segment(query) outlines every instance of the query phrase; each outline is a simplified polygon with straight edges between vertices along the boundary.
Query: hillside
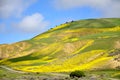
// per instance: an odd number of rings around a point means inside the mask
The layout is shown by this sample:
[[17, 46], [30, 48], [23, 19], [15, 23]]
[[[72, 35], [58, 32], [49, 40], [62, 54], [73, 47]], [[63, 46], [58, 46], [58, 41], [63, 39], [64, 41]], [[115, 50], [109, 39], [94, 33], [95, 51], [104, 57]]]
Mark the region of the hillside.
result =
[[65, 72], [77, 70], [90, 70], [109, 69], [116, 69], [120, 68], [120, 22], [120, 18], [105, 18], [101, 19], [91, 19], [75, 21], [67, 22], [51, 29], [33, 38], [32, 39], [19, 42], [12, 44], [1, 44], [0, 47], [0, 65], [6, 65], [14, 69], [23, 71], [32, 72]]

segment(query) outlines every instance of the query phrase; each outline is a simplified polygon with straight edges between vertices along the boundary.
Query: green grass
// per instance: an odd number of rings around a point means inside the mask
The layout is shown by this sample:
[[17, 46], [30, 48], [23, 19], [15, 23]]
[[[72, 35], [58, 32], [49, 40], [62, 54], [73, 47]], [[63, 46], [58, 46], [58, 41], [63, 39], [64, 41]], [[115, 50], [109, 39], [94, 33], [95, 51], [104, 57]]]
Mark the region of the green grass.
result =
[[[108, 39], [96, 40], [95, 41], [92, 45], [81, 51], [81, 53], [93, 50], [110, 50], [114, 49], [113, 46], [113, 41], [115, 41], [111, 38], [112, 39]], [[111, 40], [111, 41], [110, 42], [110, 40]], [[104, 45], [103, 46], [103, 44], [104, 44]], [[98, 47], [98, 45], [99, 45], [99, 46]]]
[[9, 61], [14, 63], [15, 62], [23, 61], [30, 60], [35, 60], [36, 58], [36, 60], [40, 58], [36, 57], [32, 57], [28, 55], [26, 56], [21, 57], [17, 58], [11, 59]]
[[29, 55], [17, 58], [9, 59], [9, 61], [14, 63], [15, 62], [23, 61], [32, 60], [36, 60], [41, 58], [45, 56], [45, 55], [38, 56], [32, 57], [32, 54]]
[[[80, 40], [94, 39], [95, 41], [92, 45], [83, 50], [81, 53], [84, 52], [92, 50], [110, 50], [114, 49], [114, 42], [118, 40], [120, 40], [120, 32], [102, 32], [104, 33], [100, 33], [91, 35], [84, 36], [79, 38], [81, 39]], [[105, 36], [110, 36], [107, 38], [98, 38], [100, 37], [104, 37]]]
[[116, 75], [112, 78], [115, 78], [120, 79], [120, 74]]
[[3, 78], [15, 78], [22, 75], [23, 74], [15, 73], [11, 72], [7, 70], [0, 67], [0, 79]]
[[31, 78], [35, 78], [35, 79], [39, 77], [44, 75], [45, 76], [50, 76], [48, 74], [42, 73], [30, 73], [28, 72], [24, 73], [12, 72], [7, 70], [0, 67], [0, 80], [15, 80], [13, 79], [21, 80], [25, 80], [23, 79], [27, 80], [30, 80]]
[[115, 31], [113, 32], [105, 32], [94, 34], [86, 35], [78, 38], [82, 39], [80, 40], [91, 39], [99, 39], [101, 37], [102, 40], [102, 37], [108, 36], [108, 38], [113, 38], [118, 37], [116, 38], [120, 37], [120, 31]]

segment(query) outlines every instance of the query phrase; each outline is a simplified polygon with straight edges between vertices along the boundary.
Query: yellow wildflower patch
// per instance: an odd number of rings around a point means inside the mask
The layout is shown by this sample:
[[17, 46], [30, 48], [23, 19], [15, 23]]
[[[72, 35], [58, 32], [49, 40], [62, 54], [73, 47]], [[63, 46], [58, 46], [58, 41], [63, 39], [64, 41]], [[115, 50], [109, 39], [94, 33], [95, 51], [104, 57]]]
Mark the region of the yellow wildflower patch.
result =
[[117, 27], [109, 28], [103, 28], [99, 30], [106, 31], [120, 31], [120, 26], [115, 26]]
[[78, 53], [86, 48], [91, 45], [94, 41], [95, 40], [91, 40], [86, 43], [88, 44], [86, 44], [81, 48], [73, 53], [74, 54]]

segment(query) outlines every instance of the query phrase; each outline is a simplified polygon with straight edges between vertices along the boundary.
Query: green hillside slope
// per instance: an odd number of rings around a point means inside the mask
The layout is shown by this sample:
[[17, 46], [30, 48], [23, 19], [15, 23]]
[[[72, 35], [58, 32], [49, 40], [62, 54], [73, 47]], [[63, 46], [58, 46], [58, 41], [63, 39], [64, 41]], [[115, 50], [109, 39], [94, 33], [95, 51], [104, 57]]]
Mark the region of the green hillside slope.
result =
[[107, 18], [103, 19], [91, 19], [83, 20], [68, 22], [65, 23], [55, 27], [33, 38], [32, 39], [16, 43], [7, 45], [8, 44], [0, 45], [0, 57], [1, 59], [0, 64], [9, 66], [14, 69], [19, 70], [30, 72], [64, 72], [78, 70], [88, 70], [111, 69], [115, 69], [119, 68], [120, 64], [120, 18]]

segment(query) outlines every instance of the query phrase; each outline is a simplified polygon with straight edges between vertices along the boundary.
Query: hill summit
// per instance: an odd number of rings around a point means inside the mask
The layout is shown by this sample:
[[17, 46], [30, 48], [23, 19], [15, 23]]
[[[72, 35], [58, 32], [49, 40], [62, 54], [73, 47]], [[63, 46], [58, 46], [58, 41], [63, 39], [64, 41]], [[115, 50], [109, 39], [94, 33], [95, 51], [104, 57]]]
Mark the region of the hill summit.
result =
[[65, 72], [77, 70], [91, 70], [116, 69], [120, 68], [120, 18], [104, 18], [102, 19], [91, 19], [75, 21], [67, 22], [58, 26], [55, 27], [29, 40], [27, 40], [11, 44], [1, 44], [0, 47], [0, 64], [2, 65], [6, 65], [14, 69], [23, 71], [32, 72]]

